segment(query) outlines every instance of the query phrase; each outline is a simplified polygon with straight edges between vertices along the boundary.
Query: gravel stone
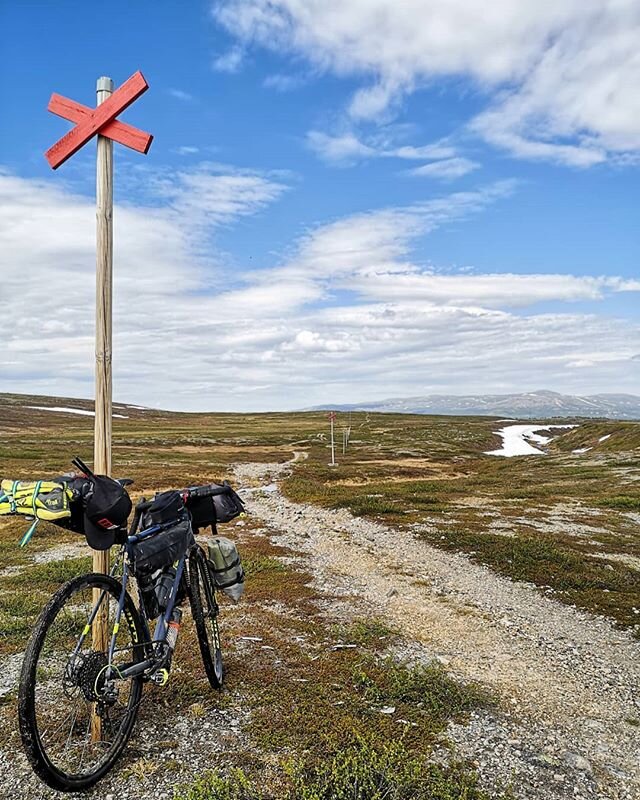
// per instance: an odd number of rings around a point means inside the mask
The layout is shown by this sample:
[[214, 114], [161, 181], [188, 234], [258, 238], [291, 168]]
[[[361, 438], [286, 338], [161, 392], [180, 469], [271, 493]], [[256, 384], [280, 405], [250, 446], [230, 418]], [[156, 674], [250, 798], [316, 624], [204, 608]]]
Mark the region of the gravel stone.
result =
[[447, 737], [461, 757], [476, 761], [485, 786], [511, 785], [517, 798], [636, 800], [640, 797], [640, 747], [636, 729], [625, 720], [637, 718], [640, 710], [640, 643], [627, 632], [616, 628], [606, 619], [556, 602], [531, 584], [515, 582], [461, 555], [438, 550], [411, 532], [395, 530], [369, 520], [353, 517], [346, 509], [332, 510], [291, 502], [272, 489], [272, 481], [287, 475], [288, 465], [243, 464], [235, 467], [238, 480], [255, 486], [268, 474], [271, 491], [247, 496], [248, 511], [266, 521], [274, 541], [308, 554], [307, 569], [314, 575], [316, 585], [334, 596], [352, 596], [354, 604], [358, 598], [368, 613], [385, 618], [411, 642], [400, 655], [415, 661], [446, 660], [450, 672], [462, 680], [474, 680], [486, 686], [501, 700], [499, 710], [472, 715], [467, 725], [450, 724]]

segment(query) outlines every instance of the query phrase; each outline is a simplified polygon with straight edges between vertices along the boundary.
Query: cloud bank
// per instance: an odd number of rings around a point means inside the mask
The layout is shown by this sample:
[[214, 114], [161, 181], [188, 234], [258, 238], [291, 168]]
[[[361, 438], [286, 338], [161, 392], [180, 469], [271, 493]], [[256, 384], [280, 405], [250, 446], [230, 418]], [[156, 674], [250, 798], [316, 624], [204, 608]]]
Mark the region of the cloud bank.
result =
[[[114, 394], [120, 401], [185, 410], [239, 410], [282, 409], [429, 392], [503, 391], [543, 385], [567, 391], [640, 390], [637, 370], [629, 369], [640, 350], [640, 326], [577, 309], [574, 303], [596, 303], [640, 291], [640, 281], [611, 277], [552, 274], [481, 273], [440, 269], [413, 261], [413, 243], [443, 226], [462, 225], [465, 220], [504, 200], [517, 188], [509, 181], [402, 207], [376, 209], [316, 225], [287, 245], [288, 256], [261, 269], [229, 268], [215, 246], [216, 232], [275, 203], [288, 188], [283, 180], [262, 173], [201, 164], [189, 171], [167, 171], [146, 175], [149, 188], [165, 205], [120, 205], [115, 209], [114, 318]], [[2, 390], [92, 397], [94, 278], [94, 202], [50, 182], [23, 178], [0, 170], [0, 289], [3, 313], [0, 319], [0, 385]], [[553, 302], [561, 311], [540, 310], [540, 304]]]
[[359, 79], [363, 85], [352, 95], [346, 112], [354, 123], [392, 118], [407, 95], [435, 80], [467, 80], [475, 91], [486, 98], [486, 108], [468, 122], [468, 130], [517, 157], [552, 161], [584, 168], [609, 159], [627, 159], [640, 149], [640, 60], [637, 53], [640, 36], [640, 4], [635, 0], [557, 0], [551, 3], [534, 0], [496, 0], [489, 4], [468, 0], [232, 0], [220, 0], [213, 5], [213, 17], [245, 47], [257, 45], [306, 61], [314, 70]]

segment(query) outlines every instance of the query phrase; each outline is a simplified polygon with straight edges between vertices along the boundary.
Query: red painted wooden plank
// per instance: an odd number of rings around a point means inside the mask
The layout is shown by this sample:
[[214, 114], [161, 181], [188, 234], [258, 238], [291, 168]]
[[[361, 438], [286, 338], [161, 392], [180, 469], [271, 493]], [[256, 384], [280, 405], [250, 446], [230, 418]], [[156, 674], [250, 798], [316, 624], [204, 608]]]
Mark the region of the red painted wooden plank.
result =
[[123, 84], [104, 102], [95, 108], [87, 117], [53, 145], [45, 154], [51, 168], [56, 169], [76, 152], [94, 135], [105, 125], [114, 120], [116, 116], [129, 106], [148, 89], [148, 84], [139, 70]]
[[[146, 154], [150, 148], [153, 138], [151, 134], [117, 120], [108, 123], [99, 130], [99, 134], [112, 139], [139, 152]], [[51, 97], [48, 106], [49, 111], [65, 119], [78, 123], [92, 115], [95, 109], [83, 105], [54, 92]]]

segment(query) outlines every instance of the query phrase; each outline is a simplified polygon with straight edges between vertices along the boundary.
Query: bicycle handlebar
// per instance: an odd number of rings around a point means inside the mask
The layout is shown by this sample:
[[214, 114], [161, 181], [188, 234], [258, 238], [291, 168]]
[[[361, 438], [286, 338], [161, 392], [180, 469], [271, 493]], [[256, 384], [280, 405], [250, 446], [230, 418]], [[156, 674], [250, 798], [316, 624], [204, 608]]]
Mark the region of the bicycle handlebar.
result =
[[[213, 484], [209, 484], [198, 486], [188, 487], [178, 491], [186, 502], [191, 498], [200, 498], [217, 496], [228, 493], [231, 489], [229, 482], [225, 482], [221, 485]], [[136, 511], [144, 512], [150, 508], [155, 500], [145, 500], [143, 499], [136, 504]]]
[[200, 486], [190, 487], [182, 491], [183, 497], [186, 492], [187, 497], [199, 498], [213, 496], [217, 496], [228, 493], [231, 489], [231, 486], [225, 481], [222, 485], [210, 484]]

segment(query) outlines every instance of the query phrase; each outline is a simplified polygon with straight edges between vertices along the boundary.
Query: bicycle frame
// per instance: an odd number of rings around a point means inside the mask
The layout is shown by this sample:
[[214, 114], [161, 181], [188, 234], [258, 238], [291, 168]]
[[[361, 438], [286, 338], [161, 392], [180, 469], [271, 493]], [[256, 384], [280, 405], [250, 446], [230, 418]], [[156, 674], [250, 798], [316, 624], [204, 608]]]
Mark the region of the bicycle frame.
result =
[[[110, 574], [114, 576], [121, 558], [124, 554], [120, 594], [109, 645], [107, 669], [105, 679], [110, 679], [114, 673], [118, 678], [126, 679], [143, 674], [148, 670], [158, 668], [164, 659], [165, 655], [160, 658], [154, 653], [154, 645], [165, 640], [188, 554], [183, 555], [176, 563], [176, 573], [165, 610], [158, 618], [152, 636], [150, 632], [149, 623], [143, 603], [139, 603], [139, 612], [143, 627], [144, 641], [138, 644], [144, 647], [147, 658], [142, 661], [121, 669], [113, 664], [117, 636], [125, 604], [126, 592], [130, 574], [129, 563], [133, 548], [136, 543], [157, 533], [172, 524], [156, 525], [136, 533], [141, 513], [138, 506], [130, 531], [119, 555], [115, 562]], [[71, 656], [71, 662], [77, 656], [93, 624], [106, 593], [103, 591], [95, 604]]]

